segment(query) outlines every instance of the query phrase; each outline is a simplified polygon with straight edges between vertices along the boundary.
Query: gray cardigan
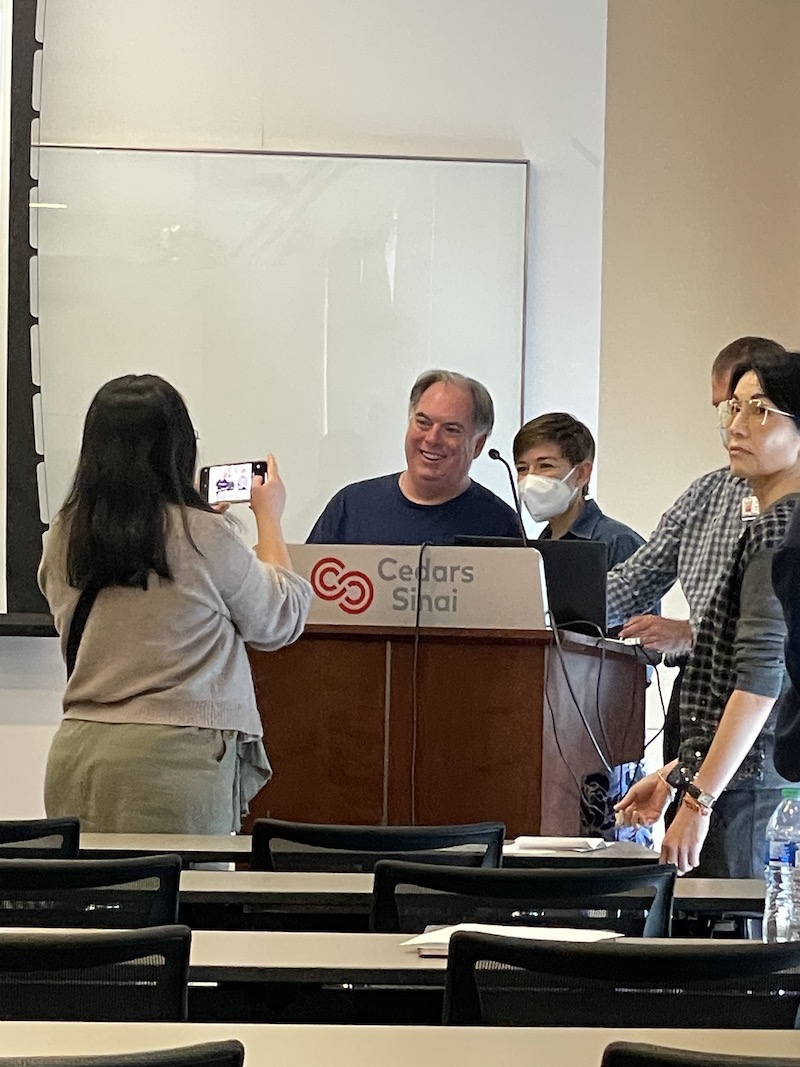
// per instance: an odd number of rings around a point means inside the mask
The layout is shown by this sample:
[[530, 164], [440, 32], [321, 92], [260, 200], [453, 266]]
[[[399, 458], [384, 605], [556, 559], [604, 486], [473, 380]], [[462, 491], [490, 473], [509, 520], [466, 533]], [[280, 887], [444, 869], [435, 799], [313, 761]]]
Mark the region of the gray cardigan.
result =
[[[313, 592], [307, 581], [292, 572], [260, 563], [226, 517], [193, 509], [187, 511], [189, 529], [198, 550], [187, 539], [178, 507], [169, 507], [167, 553], [173, 581], [151, 576], [147, 590], [117, 587], [103, 589], [91, 609], [72, 676], [66, 686], [63, 703], [66, 717], [113, 723], [146, 723], [236, 730], [253, 738], [263, 734], [244, 643], [269, 652], [291, 643], [301, 635]], [[46, 537], [38, 581], [54, 616], [63, 654], [79, 591], [68, 584], [66, 569], [67, 529], [58, 519]]]

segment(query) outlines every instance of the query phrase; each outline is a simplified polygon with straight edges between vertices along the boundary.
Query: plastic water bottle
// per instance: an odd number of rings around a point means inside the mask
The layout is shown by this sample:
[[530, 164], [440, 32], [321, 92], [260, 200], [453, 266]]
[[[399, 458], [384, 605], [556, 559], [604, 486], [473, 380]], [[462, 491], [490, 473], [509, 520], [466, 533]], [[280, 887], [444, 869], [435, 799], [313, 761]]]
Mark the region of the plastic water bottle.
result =
[[784, 788], [782, 792], [782, 800], [767, 823], [765, 858], [765, 904], [762, 934], [764, 942], [782, 942], [800, 940], [800, 788]]

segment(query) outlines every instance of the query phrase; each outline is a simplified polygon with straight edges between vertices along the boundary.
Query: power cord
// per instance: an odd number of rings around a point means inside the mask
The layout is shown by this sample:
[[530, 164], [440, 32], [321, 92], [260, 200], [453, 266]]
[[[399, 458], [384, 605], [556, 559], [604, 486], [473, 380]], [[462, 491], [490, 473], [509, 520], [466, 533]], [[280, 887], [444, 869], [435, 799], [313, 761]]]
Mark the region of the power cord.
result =
[[600, 747], [581, 705], [576, 696], [568, 674], [561, 645], [561, 638], [558, 626], [553, 626], [552, 631], [554, 639], [554, 645], [568, 691], [586, 731], [607, 773], [611, 776], [613, 772], [611, 765]]
[[606, 751], [611, 752], [612, 746], [606, 734], [604, 723], [600, 708], [600, 697], [602, 680], [606, 657], [605, 633], [601, 626], [589, 620], [581, 619], [575, 619], [560, 625], [561, 630], [573, 628], [577, 626], [585, 627], [597, 632], [600, 641], [595, 647], [600, 649], [600, 662], [596, 682], [596, 696], [595, 703], [598, 723]]
[[412, 727], [410, 777], [411, 826], [416, 826], [416, 774], [418, 727], [418, 668], [421, 621], [421, 593], [423, 581], [422, 563], [425, 550], [432, 546], [427, 542], [423, 542], [420, 546], [417, 565], [417, 579], [412, 668]]
[[636, 653], [641, 655], [644, 659], [646, 664], [653, 667], [662, 715], [662, 723], [659, 729], [644, 746], [642, 761], [644, 758], [644, 754], [652, 743], [664, 734], [667, 715], [667, 706], [664, 695], [661, 678], [657, 668], [661, 657], [659, 653], [656, 660], [651, 659], [647, 650], [640, 645], [634, 646]]
[[[571, 685], [561, 645], [561, 635], [558, 631], [579, 625], [596, 631], [599, 639], [600, 662], [597, 675], [595, 694], [595, 701], [598, 725], [606, 751], [610, 752], [612, 747], [606, 734], [600, 707], [602, 679], [607, 649], [605, 642], [606, 635], [598, 624], [585, 619], [575, 619], [553, 629], [554, 644], [568, 690], [589, 737], [610, 779], [614, 772], [609, 761], [604, 755]], [[549, 692], [549, 662], [548, 674], [545, 680], [545, 697], [552, 724], [554, 741], [561, 760], [569, 771], [583, 802], [588, 802], [580, 783], [564, 754], [559, 741], [555, 716]], [[640, 646], [633, 646], [634, 654], [644, 659], [646, 664], [655, 668], [660, 658], [653, 659], [648, 655], [648, 651]], [[661, 729], [644, 745], [641, 758], [637, 761], [634, 776], [640, 771], [647, 748], [663, 733], [664, 727], [663, 723]], [[666, 710], [660, 676], [656, 670], [656, 681], [663, 714], [666, 719]], [[637, 710], [631, 701], [631, 722]]]

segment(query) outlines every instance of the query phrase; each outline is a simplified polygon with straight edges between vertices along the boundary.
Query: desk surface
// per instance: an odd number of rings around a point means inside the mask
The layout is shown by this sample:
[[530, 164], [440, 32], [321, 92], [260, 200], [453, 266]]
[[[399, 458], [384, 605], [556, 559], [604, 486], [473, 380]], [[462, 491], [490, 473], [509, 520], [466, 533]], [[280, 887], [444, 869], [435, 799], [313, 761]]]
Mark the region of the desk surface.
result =
[[[363, 912], [369, 911], [373, 879], [371, 873], [303, 873], [236, 871], [189, 871], [181, 874], [181, 898], [188, 903], [220, 903], [307, 907], [332, 906]], [[694, 879], [687, 877], [676, 881], [675, 907], [701, 911], [757, 912], [763, 908], [764, 884], [760, 879]]]
[[82, 858], [112, 858], [116, 856], [173, 852], [180, 854], [186, 862], [247, 862], [251, 852], [251, 839], [250, 835], [127, 834], [105, 833], [80, 833], [80, 849]]
[[338, 933], [266, 931], [226, 931], [198, 930], [193, 932], [190, 962], [190, 981], [288, 982], [309, 984], [342, 983], [443, 986], [446, 969], [446, 958], [421, 958], [414, 949], [401, 945], [409, 938], [408, 934]]
[[546, 1062], [565, 1063], [572, 1067], [599, 1067], [603, 1049], [613, 1040], [641, 1041], [678, 1048], [762, 1056], [800, 1056], [800, 1031], [573, 1029], [569, 1028], [395, 1027], [306, 1025], [51, 1023], [18, 1023], [0, 1022], [0, 1047], [4, 1056], [115, 1054], [183, 1046], [208, 1041], [237, 1038], [246, 1046], [245, 1067], [294, 1067], [310, 1063], [318, 1067], [373, 1067], [377, 1062], [386, 1067], [439, 1067], [443, 1063], [458, 1063], [460, 1067], [486, 1067], [487, 1063], [506, 1061], [521, 1067], [537, 1067]]
[[[213, 862], [238, 863], [248, 862], [251, 851], [251, 836], [245, 835], [109, 834], [83, 833], [80, 838], [81, 854], [84, 858], [110, 858], [116, 855], [149, 854], [176, 851], [186, 862], [207, 863]], [[504, 850], [504, 863], [508, 866], [523, 866], [551, 862], [566, 865], [584, 866], [586, 862], [602, 864], [606, 861], [652, 862], [654, 858], [651, 850], [636, 844], [621, 842], [611, 843], [591, 851], [558, 851], [545, 849], [520, 852], [508, 847]], [[302, 851], [286, 841], [276, 850], [291, 852]]]
[[[197, 930], [193, 932], [190, 962], [190, 981], [289, 982], [301, 984], [346, 983], [369, 985], [443, 986], [447, 965], [446, 957], [420, 957], [415, 948], [404, 945], [411, 935], [401, 934], [271, 931], [233, 931]], [[677, 943], [701, 954], [733, 943], [698, 939], [646, 939], [629, 937], [616, 942], [602, 942], [606, 945], [645, 947], [652, 950], [654, 958], [660, 951], [669, 952]], [[763, 947], [761, 941], [737, 941], [738, 953], [759, 952]]]
[[[190, 961], [190, 982], [217, 982], [292, 983], [304, 985], [341, 984], [443, 987], [447, 965], [446, 957], [420, 957], [415, 948], [404, 945], [410, 934], [347, 933], [327, 932], [194, 930], [192, 934]], [[677, 942], [699, 952], [717, 946], [716, 942], [693, 939], [657, 939], [625, 938], [623, 944], [652, 947], [654, 957], [660, 951], [669, 951]], [[48, 937], [55, 934], [79, 937], [88, 931], [0, 928], [0, 948], [6, 937], [24, 935], [31, 938]], [[760, 942], [738, 942], [740, 952], [757, 951], [762, 947]]]

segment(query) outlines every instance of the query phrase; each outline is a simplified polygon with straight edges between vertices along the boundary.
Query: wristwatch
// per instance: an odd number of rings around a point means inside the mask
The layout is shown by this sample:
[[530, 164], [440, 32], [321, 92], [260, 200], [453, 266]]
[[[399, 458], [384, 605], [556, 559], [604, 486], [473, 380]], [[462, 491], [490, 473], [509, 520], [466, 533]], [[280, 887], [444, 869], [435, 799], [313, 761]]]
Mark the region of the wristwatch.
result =
[[693, 782], [693, 773], [687, 766], [678, 764], [669, 774], [666, 779], [667, 783], [691, 798], [704, 813], [710, 813], [717, 798], [713, 795], [704, 791]]

